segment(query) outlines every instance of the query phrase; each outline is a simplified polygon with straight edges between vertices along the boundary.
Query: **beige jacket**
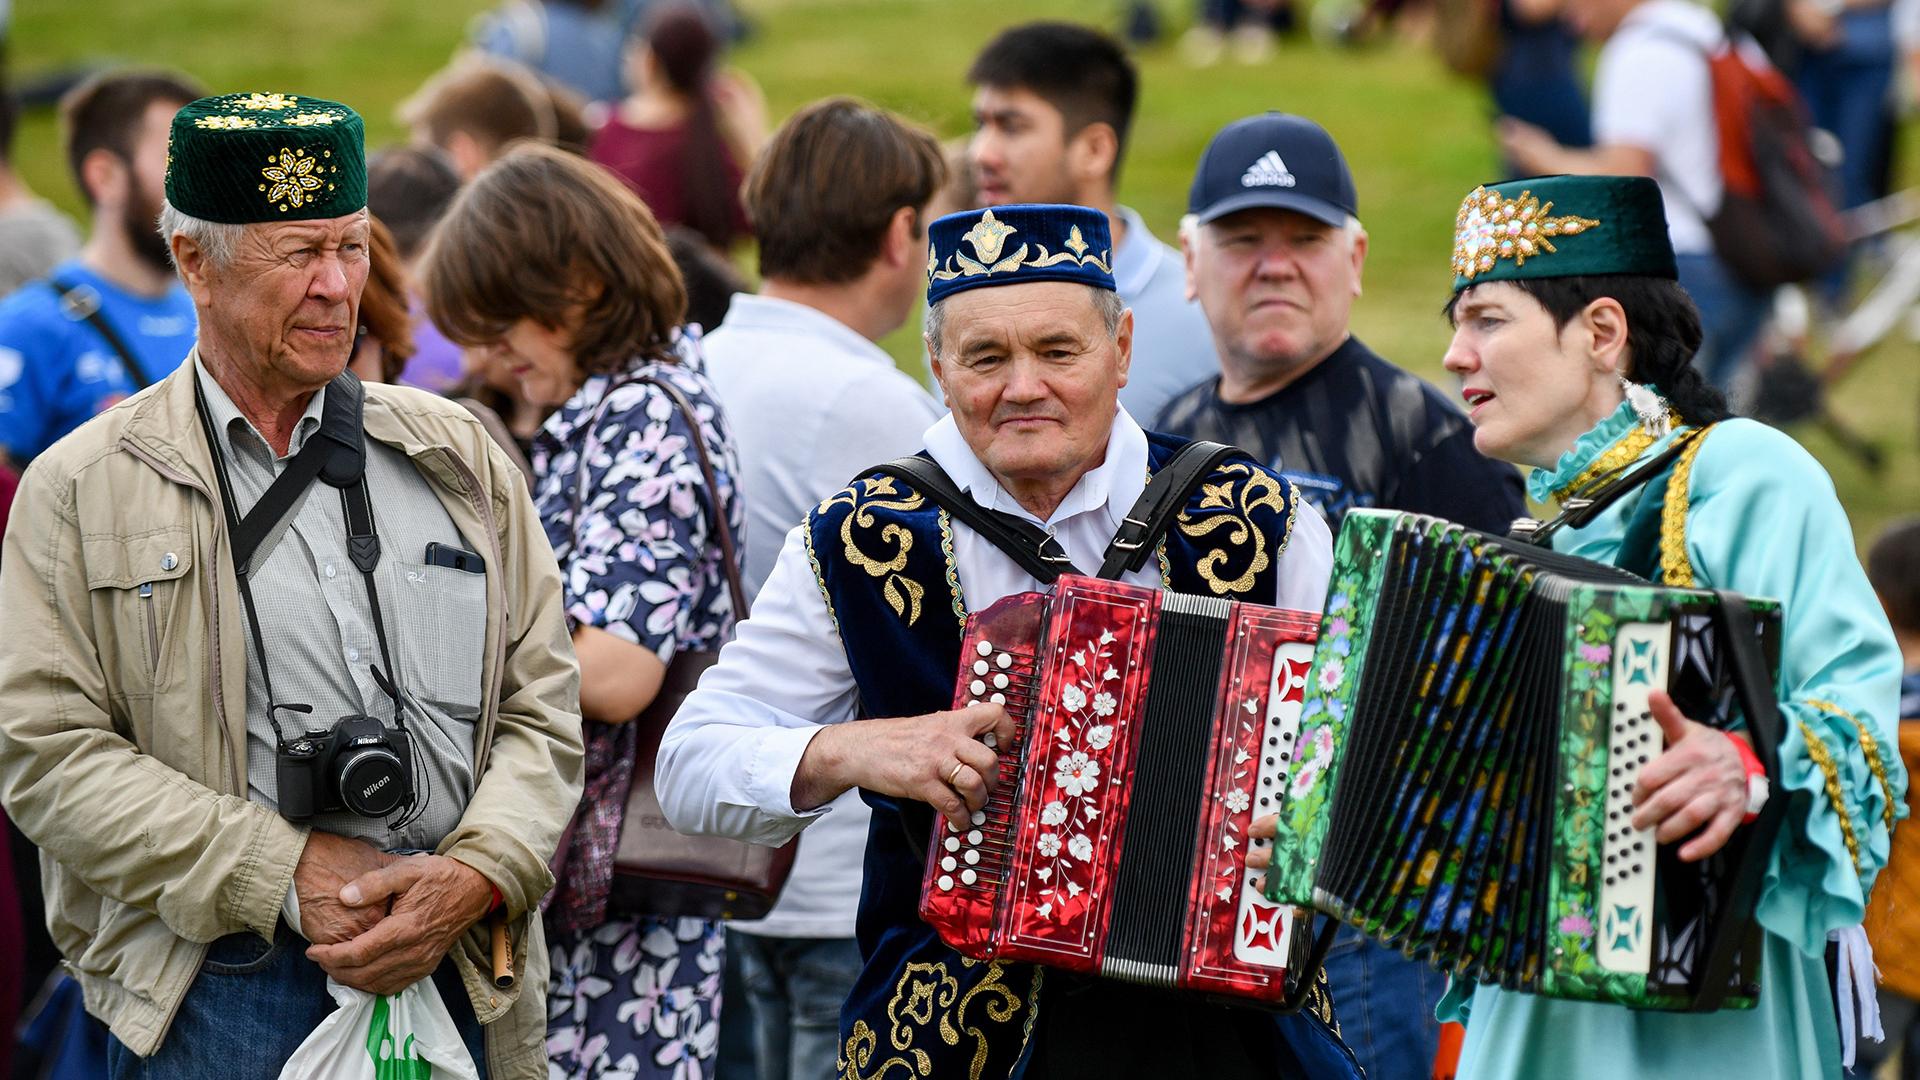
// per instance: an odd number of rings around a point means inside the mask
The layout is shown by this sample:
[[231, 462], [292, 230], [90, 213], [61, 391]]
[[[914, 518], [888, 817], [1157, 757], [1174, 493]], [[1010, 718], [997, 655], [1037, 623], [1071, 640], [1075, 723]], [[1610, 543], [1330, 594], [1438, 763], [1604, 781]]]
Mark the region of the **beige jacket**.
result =
[[[271, 938], [307, 833], [246, 797], [246, 634], [209, 450], [195, 413], [194, 356], [174, 374], [104, 413], [38, 457], [23, 477], [0, 557], [0, 804], [41, 850], [50, 931], [84, 989], [86, 1004], [136, 1054], [158, 1048], [213, 939], [245, 930]], [[547, 864], [579, 798], [583, 757], [577, 669], [564, 620], [559, 572], [522, 478], [468, 413], [423, 391], [368, 385], [364, 418], [367, 435], [410, 456], [465, 536], [478, 539], [487, 565], [484, 697], [475, 739], [476, 787], [464, 818], [438, 849], [477, 869], [501, 890], [511, 919], [515, 989], [493, 988], [485, 922], [467, 933], [453, 953], [485, 1033], [494, 1078], [544, 1078], [546, 952], [535, 905], [553, 883]]]

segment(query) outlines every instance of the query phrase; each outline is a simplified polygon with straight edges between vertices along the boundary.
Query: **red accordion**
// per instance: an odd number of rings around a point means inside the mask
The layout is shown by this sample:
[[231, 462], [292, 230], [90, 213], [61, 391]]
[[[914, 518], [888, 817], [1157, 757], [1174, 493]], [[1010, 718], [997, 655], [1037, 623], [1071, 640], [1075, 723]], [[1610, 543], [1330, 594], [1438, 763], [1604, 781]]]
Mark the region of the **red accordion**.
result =
[[947, 943], [965, 956], [1026, 962], [1129, 981], [1274, 1004], [1284, 997], [1293, 926], [1291, 910], [1269, 902], [1253, 887], [1245, 864], [1250, 820], [1277, 809], [1297, 728], [1319, 615], [1067, 575], [1049, 591], [1012, 595], [967, 619], [955, 708], [986, 700], [1005, 704], [1016, 725], [1015, 746], [1001, 748], [1000, 785], [966, 831], [935, 820], [919, 912]]

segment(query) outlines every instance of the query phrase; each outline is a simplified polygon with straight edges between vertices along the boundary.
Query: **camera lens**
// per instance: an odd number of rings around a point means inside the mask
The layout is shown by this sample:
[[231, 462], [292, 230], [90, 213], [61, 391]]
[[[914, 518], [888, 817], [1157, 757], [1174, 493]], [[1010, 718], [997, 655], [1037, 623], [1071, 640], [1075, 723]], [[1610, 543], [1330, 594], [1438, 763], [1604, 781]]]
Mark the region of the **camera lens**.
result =
[[367, 817], [384, 817], [399, 808], [408, 787], [404, 767], [399, 757], [382, 741], [372, 745], [352, 746], [341, 751], [336, 761], [339, 793], [346, 808], [359, 815]]

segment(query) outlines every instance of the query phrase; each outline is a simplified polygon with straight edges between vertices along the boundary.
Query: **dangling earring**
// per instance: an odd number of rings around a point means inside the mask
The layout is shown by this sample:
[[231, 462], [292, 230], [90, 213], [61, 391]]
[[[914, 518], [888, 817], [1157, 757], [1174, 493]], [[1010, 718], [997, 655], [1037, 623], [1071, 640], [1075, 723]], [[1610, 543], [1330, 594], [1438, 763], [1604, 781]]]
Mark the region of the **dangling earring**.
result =
[[1655, 438], [1665, 437], [1671, 430], [1672, 414], [1666, 400], [1649, 387], [1631, 381], [1621, 375], [1619, 381], [1625, 396], [1645, 431]]

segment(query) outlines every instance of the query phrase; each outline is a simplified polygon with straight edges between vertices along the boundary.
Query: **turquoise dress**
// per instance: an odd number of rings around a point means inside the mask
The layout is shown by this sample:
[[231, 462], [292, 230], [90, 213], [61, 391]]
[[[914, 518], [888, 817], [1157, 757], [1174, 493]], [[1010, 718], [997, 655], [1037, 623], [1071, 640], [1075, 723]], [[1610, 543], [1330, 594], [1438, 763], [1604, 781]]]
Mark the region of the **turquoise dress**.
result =
[[[1750, 420], [1732, 419], [1714, 427], [1677, 461], [1663, 509], [1661, 578], [1667, 582], [1776, 598], [1784, 605], [1779, 690], [1785, 733], [1780, 752], [1782, 781], [1771, 797], [1792, 799], [1757, 910], [1765, 933], [1757, 1007], [1706, 1014], [1665, 1013], [1526, 995], [1456, 980], [1439, 1006], [1438, 1016], [1467, 1025], [1458, 1075], [1462, 1079], [1580, 1076], [1755, 1080], [1840, 1076], [1840, 1043], [1823, 955], [1829, 931], [1858, 925], [1873, 878], [1887, 860], [1892, 823], [1904, 813], [1905, 771], [1895, 747], [1901, 655], [1856, 554], [1850, 525], [1826, 471], [1789, 436]], [[1650, 440], [1626, 404], [1582, 437], [1552, 471], [1537, 470], [1529, 480], [1532, 497], [1542, 501], [1584, 488], [1595, 476], [1661, 452], [1681, 431]], [[1612, 563], [1642, 490], [1624, 498], [1585, 528], [1556, 534], [1554, 549]]]

